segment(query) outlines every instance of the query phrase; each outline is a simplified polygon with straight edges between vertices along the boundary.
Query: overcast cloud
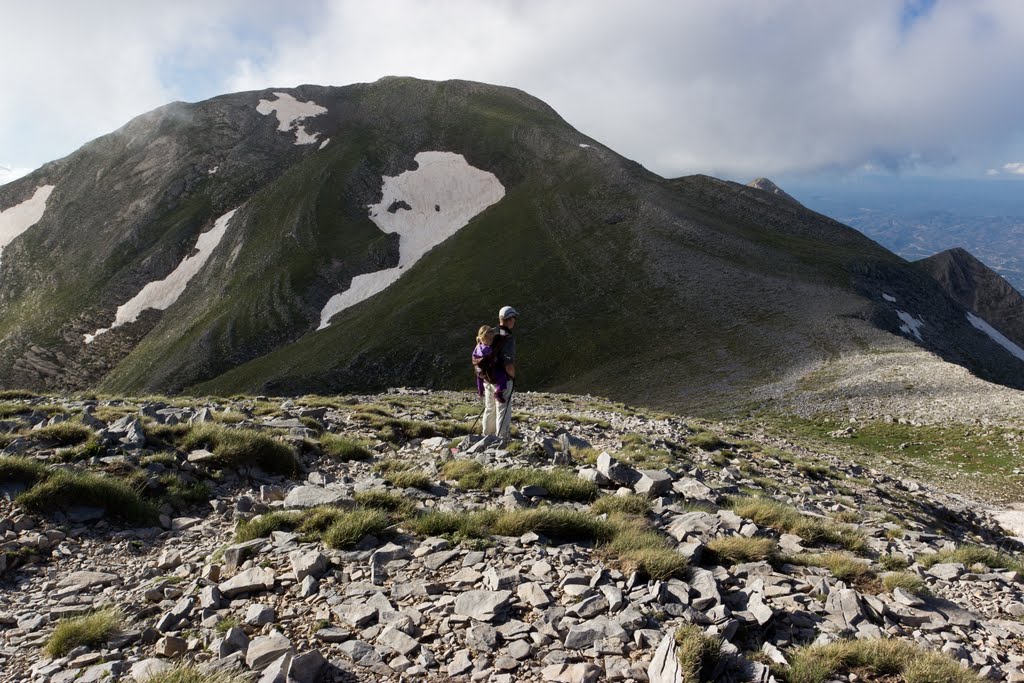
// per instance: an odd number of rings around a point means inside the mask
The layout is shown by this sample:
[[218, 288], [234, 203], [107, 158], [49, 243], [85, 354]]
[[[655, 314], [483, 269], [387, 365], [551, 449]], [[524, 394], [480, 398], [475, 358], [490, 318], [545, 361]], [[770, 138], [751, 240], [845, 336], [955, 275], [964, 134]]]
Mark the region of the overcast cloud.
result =
[[816, 0], [731, 1], [613, 0], [405, 0], [257, 3], [234, 0], [207, 3], [69, 2], [0, 4], [0, 43], [6, 63], [0, 73], [0, 165], [27, 168], [70, 152], [88, 139], [117, 128], [133, 116], [174, 99], [200, 99], [231, 91], [313, 83], [340, 85], [392, 75], [479, 80], [518, 87], [547, 101], [575, 127], [665, 176], [702, 172], [738, 178], [809, 171], [881, 169], [1017, 176], [1024, 147], [1024, 3], [1014, 0], [820, 2]]

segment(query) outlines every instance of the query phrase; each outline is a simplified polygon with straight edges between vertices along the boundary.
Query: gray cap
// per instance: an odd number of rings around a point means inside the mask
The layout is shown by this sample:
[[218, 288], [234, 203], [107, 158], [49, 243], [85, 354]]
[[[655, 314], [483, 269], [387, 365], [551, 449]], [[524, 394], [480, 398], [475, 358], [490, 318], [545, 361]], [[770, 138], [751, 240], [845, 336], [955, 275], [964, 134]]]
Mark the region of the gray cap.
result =
[[499, 319], [502, 320], [511, 318], [518, 317], [518, 313], [513, 307], [509, 306], [505, 306], [500, 309], [499, 314]]

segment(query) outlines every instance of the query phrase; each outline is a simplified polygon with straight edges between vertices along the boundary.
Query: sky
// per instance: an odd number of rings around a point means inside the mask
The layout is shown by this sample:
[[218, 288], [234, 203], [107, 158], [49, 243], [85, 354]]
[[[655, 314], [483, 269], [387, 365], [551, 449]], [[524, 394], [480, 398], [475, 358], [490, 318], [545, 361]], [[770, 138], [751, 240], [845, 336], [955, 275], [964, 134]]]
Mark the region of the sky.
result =
[[842, 177], [863, 174], [1024, 179], [1024, 3], [1019, 0], [859, 0], [855, 2], [808, 0], [358, 0], [176, 0], [172, 3], [125, 0], [0, 0], [0, 185], [119, 127], [135, 116], [174, 100], [197, 101], [224, 93], [303, 84], [344, 85], [392, 75], [476, 80], [520, 88], [546, 101], [577, 129], [667, 178], [697, 172], [744, 181], [757, 177]]

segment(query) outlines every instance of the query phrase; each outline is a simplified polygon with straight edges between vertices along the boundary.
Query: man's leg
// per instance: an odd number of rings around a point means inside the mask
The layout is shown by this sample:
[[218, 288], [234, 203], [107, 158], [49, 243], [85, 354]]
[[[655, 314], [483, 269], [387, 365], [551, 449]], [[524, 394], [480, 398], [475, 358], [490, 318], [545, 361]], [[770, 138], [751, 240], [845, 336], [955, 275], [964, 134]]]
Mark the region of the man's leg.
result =
[[482, 419], [482, 435], [492, 435], [496, 434], [497, 419], [498, 415], [496, 398], [494, 397], [495, 386], [485, 382], [484, 387], [484, 409]]
[[511, 398], [513, 393], [513, 381], [509, 379], [507, 388], [503, 395], [505, 400], [497, 405], [497, 437], [504, 439], [510, 439], [510, 425], [512, 414]]

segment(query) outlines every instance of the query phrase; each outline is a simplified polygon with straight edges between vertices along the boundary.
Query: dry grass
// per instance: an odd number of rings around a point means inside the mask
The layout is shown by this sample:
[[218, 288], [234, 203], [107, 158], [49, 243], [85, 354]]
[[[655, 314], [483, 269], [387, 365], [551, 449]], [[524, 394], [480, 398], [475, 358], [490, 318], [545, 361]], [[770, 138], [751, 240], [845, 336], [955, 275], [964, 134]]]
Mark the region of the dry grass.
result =
[[597, 496], [598, 488], [595, 483], [580, 479], [573, 470], [559, 468], [551, 469], [527, 468], [506, 468], [502, 469], [486, 468], [473, 460], [451, 460], [442, 467], [442, 476], [458, 482], [460, 488], [487, 490], [512, 486], [519, 488], [526, 486], [537, 486], [546, 490], [549, 497], [560, 500], [591, 501]]
[[862, 670], [861, 677], [871, 681], [894, 677], [901, 678], [904, 683], [981, 683], [982, 679], [974, 671], [962, 669], [956, 661], [938, 653], [924, 650], [912, 643], [904, 640], [887, 639], [883, 640], [868, 640], [842, 641], [830, 644], [798, 648], [792, 653], [789, 679], [789, 683], [823, 683], [839, 674], [845, 674], [855, 669]]
[[214, 423], [206, 423], [192, 428], [186, 435], [182, 441], [181, 447], [186, 450], [198, 448], [206, 448], [212, 452], [222, 464], [235, 467], [255, 464], [268, 473], [288, 475], [298, 472], [298, 463], [293, 449], [265, 434], [255, 430], [230, 428]]
[[845, 553], [835, 552], [828, 552], [824, 553], [802, 553], [787, 556], [783, 559], [791, 564], [819, 567], [828, 569], [836, 579], [849, 583], [863, 581], [873, 576], [869, 564]]
[[721, 562], [729, 565], [750, 562], [762, 561], [772, 559], [778, 551], [777, 543], [773, 539], [761, 538], [748, 538], [741, 536], [724, 536], [712, 539], [707, 545], [707, 549], [711, 551]]
[[882, 576], [882, 584], [885, 590], [892, 592], [896, 587], [915, 595], [924, 595], [929, 593], [925, 580], [916, 574], [909, 572], [891, 572]]
[[722, 643], [720, 638], [707, 636], [700, 627], [692, 624], [688, 624], [679, 628], [675, 634], [677, 650], [677, 655], [682, 671], [682, 680], [688, 683], [696, 683], [709, 680], [719, 660]]
[[1008, 569], [1024, 573], [1024, 564], [1019, 555], [1012, 555], [981, 546], [971, 545], [961, 545], [953, 550], [944, 550], [931, 554], [919, 556], [916, 561], [927, 569], [939, 563], [961, 563], [969, 567], [976, 564], [983, 565], [991, 569]]
[[866, 547], [866, 539], [856, 528], [843, 524], [810, 516], [802, 513], [790, 506], [770, 498], [751, 496], [743, 496], [731, 499], [730, 506], [734, 512], [760, 526], [773, 528], [778, 531], [795, 534], [809, 544], [828, 543], [837, 545], [854, 552], [863, 551]]
[[60, 657], [80, 646], [94, 647], [103, 644], [123, 626], [124, 615], [117, 609], [107, 608], [86, 615], [60, 620], [44, 647], [45, 653], [51, 657]]
[[342, 462], [361, 461], [370, 459], [373, 455], [368, 442], [362, 440], [331, 433], [323, 433], [320, 438], [320, 446], [325, 454]]

